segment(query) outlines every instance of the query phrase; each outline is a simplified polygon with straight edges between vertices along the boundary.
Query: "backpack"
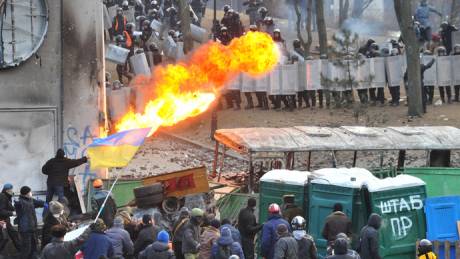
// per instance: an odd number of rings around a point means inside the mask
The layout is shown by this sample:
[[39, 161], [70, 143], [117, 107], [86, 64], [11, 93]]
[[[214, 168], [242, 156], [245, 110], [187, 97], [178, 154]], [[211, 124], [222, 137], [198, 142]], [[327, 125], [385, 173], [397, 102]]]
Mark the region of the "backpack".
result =
[[232, 255], [230, 246], [224, 246], [218, 245], [218, 249], [216, 257], [218, 259], [227, 259]]

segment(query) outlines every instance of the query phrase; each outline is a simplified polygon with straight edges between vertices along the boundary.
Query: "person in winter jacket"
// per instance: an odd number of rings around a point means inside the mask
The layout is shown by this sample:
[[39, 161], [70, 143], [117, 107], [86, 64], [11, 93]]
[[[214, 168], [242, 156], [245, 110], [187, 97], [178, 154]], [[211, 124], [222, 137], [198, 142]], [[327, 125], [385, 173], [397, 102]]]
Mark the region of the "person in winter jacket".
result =
[[48, 176], [47, 181], [47, 189], [46, 202], [49, 203], [52, 199], [55, 194], [58, 196], [58, 201], [61, 201], [64, 196], [64, 187], [69, 185], [68, 181], [69, 171], [71, 169], [79, 166], [87, 162], [87, 158], [83, 157], [79, 159], [69, 159], [65, 157], [65, 153], [63, 149], [58, 149], [54, 158], [48, 160], [42, 168], [42, 173]]
[[91, 232], [91, 228], [89, 226], [85, 231], [85, 232], [75, 239], [70, 241], [64, 241], [64, 237], [67, 232], [67, 227], [63, 225], [58, 224], [53, 226], [51, 230], [52, 241], [45, 246], [42, 251], [41, 259], [74, 259], [77, 252], [80, 248], [82, 244], [86, 241], [89, 236]]
[[185, 227], [190, 220], [190, 213], [188, 209], [189, 208], [183, 207], [180, 211], [179, 217], [174, 224], [173, 227], [172, 233], [173, 237], [173, 248], [177, 259], [184, 259], [182, 251], [182, 245], [183, 235], [185, 228]]
[[297, 259], [298, 257], [297, 253], [298, 251], [298, 247], [296, 239], [289, 233], [287, 225], [281, 224], [277, 226], [277, 230], [276, 230], [279, 238], [275, 245], [274, 252], [274, 259]]
[[[14, 194], [13, 189], [13, 185], [8, 183], [3, 186], [2, 192], [0, 194], [0, 221], [4, 221], [5, 223], [6, 230], [16, 249], [18, 252], [20, 249], [20, 243], [18, 231], [12, 226], [10, 219], [15, 213], [15, 209], [12, 203], [12, 198]], [[0, 242], [0, 251], [2, 251], [8, 242], [8, 238], [3, 238]]]
[[231, 234], [231, 230], [229, 228], [225, 227], [221, 229], [220, 233], [220, 237], [217, 241], [213, 246], [212, 248], [211, 259], [224, 259], [228, 258], [233, 255], [237, 255], [239, 258], [244, 259], [244, 254], [240, 244], [239, 243], [234, 241]]
[[249, 198], [247, 203], [247, 207], [243, 209], [239, 212], [238, 219], [238, 230], [240, 231], [243, 251], [246, 259], [254, 259], [254, 239], [256, 234], [262, 229], [262, 225], [258, 224], [254, 213], [257, 203], [255, 198]]
[[274, 203], [269, 205], [268, 212], [269, 210], [269, 216], [267, 221], [264, 225], [262, 230], [261, 247], [261, 256], [267, 259], [274, 259], [274, 251], [275, 245], [278, 239], [277, 229], [278, 225], [283, 224], [289, 227], [289, 223], [280, 215], [280, 208], [278, 204]]
[[421, 259], [437, 259], [436, 253], [435, 255], [433, 252], [432, 244], [429, 240], [425, 239], [422, 239], [419, 244], [418, 251], [418, 258]]
[[133, 243], [128, 232], [124, 229], [123, 220], [122, 216], [117, 216], [114, 221], [114, 225], [104, 233], [110, 238], [113, 246], [113, 253], [115, 258], [120, 259], [134, 255], [134, 248]]
[[241, 245], [241, 235], [238, 229], [234, 227], [229, 219], [222, 219], [221, 225], [220, 228], [221, 229], [225, 227], [229, 228], [232, 234], [232, 237], [234, 241], [240, 243]]
[[380, 229], [382, 220], [378, 214], [372, 213], [369, 218], [368, 223], [361, 231], [358, 251], [362, 259], [380, 259], [379, 250], [379, 237], [378, 230]]
[[350, 219], [346, 215], [343, 211], [343, 206], [339, 203], [334, 205], [333, 213], [326, 218], [324, 227], [322, 232], [322, 236], [328, 241], [328, 245], [331, 246], [335, 240], [338, 233], [344, 233], [348, 235], [346, 236], [351, 236], [352, 232], [352, 224]]
[[169, 248], [169, 242], [170, 238], [168, 232], [167, 232], [163, 230], [158, 233], [157, 237], [157, 241], [156, 241], [152, 244], [151, 244], [144, 250], [140, 253], [138, 258], [141, 259], [174, 259], [176, 258], [173, 251]]
[[211, 256], [211, 252], [213, 244], [217, 241], [220, 236], [220, 232], [219, 229], [220, 225], [220, 221], [216, 219], [212, 219], [209, 225], [210, 226], [205, 227], [200, 239], [200, 249], [198, 258], [201, 259], [209, 259]]
[[159, 233], [161, 229], [157, 226], [156, 226], [154, 221], [151, 216], [152, 215], [146, 214], [144, 216], [143, 214], [141, 229], [137, 238], [134, 244], [134, 254], [138, 254], [142, 251], [149, 245], [155, 242], [158, 234]]
[[302, 209], [298, 207], [295, 203], [295, 196], [293, 195], [284, 195], [283, 198], [282, 212], [283, 218], [287, 220], [288, 222], [292, 222], [293, 218], [297, 216], [301, 216], [304, 214]]
[[297, 242], [298, 249], [297, 254], [298, 259], [317, 259], [317, 249], [314, 240], [311, 236], [306, 233], [306, 220], [301, 216], [295, 216], [291, 222], [291, 227], [293, 231], [293, 235]]
[[129, 233], [131, 241], [132, 240], [136, 240], [139, 233], [137, 223], [132, 220], [130, 212], [126, 211], [121, 211], [120, 210], [119, 215], [123, 220], [123, 226], [125, 230]]
[[[100, 216], [103, 220], [107, 227], [112, 227], [114, 218], [116, 214], [117, 210], [117, 206], [114, 200], [111, 195], [108, 191], [103, 189], [103, 183], [101, 179], [94, 179], [93, 184], [95, 191], [91, 199], [91, 204], [94, 215], [96, 215], [102, 207], [103, 205], [103, 209]], [[109, 196], [104, 206], [103, 204], [107, 196]]]
[[60, 203], [57, 201], [51, 201], [49, 204], [49, 213], [45, 216], [42, 231], [42, 247], [46, 246], [50, 241], [51, 243], [52, 236], [53, 238], [51, 231], [52, 227], [56, 225], [61, 225], [65, 226], [67, 231], [69, 231], [71, 227], [71, 224], [69, 224], [63, 214], [64, 214], [64, 206]]
[[45, 202], [32, 197], [32, 193], [30, 187], [26, 186], [22, 186], [20, 190], [20, 195], [19, 200], [15, 202], [15, 207], [17, 215], [15, 221], [18, 225], [18, 229], [21, 237], [21, 259], [36, 258], [37, 248], [38, 242], [36, 234], [37, 228], [37, 219], [36, 215], [35, 208], [44, 207]]
[[82, 250], [85, 259], [92, 259], [109, 258], [113, 256], [113, 246], [111, 241], [109, 237], [105, 234], [106, 226], [102, 219], [97, 219], [97, 221], [90, 226], [91, 232], [88, 239], [84, 244], [81, 250]]
[[123, 35], [123, 33], [126, 29], [127, 19], [125, 15], [123, 13], [123, 9], [121, 8], [117, 8], [116, 12], [116, 16], [113, 18], [112, 27], [113, 36], [122, 35]]
[[333, 254], [325, 258], [330, 259], [360, 259], [360, 257], [357, 253], [351, 254], [349, 252], [347, 239], [340, 237], [341, 238], [337, 238], [334, 242], [334, 250]]
[[[347, 235], [343, 233], [339, 233], [336, 237], [336, 240], [340, 238], [343, 239], [345, 239], [347, 242], [347, 255], [352, 257], [353, 258], [360, 258], [358, 253], [350, 248], [351, 246], [350, 242], [351, 242]], [[327, 254], [330, 255], [334, 255], [335, 244], [337, 244], [334, 242], [333, 246], [330, 247], [330, 250], [327, 250]]]
[[204, 211], [198, 208], [194, 208], [191, 212], [191, 218], [189, 222], [185, 225], [183, 234], [182, 245], [182, 252], [185, 259], [197, 259], [200, 249], [200, 243], [201, 225], [203, 221]]

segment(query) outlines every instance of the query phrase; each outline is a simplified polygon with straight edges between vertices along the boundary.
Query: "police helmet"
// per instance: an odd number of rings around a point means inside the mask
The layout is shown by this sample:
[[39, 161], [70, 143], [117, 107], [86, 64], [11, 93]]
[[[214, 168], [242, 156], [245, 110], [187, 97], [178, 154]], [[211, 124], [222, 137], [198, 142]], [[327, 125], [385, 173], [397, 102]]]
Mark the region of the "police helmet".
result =
[[301, 216], [297, 216], [292, 219], [291, 224], [292, 230], [305, 230], [306, 226], [306, 220]]

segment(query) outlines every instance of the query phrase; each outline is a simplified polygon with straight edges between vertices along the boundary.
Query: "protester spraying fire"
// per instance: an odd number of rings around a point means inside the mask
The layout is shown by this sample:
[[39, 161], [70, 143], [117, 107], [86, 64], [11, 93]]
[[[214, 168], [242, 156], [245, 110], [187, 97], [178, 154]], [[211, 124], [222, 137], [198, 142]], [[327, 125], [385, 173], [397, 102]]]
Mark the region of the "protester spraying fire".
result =
[[195, 51], [189, 60], [173, 65], [164, 66], [156, 68], [152, 77], [141, 76], [134, 80], [134, 84], [144, 89], [149, 98], [143, 113], [128, 112], [119, 122], [116, 126], [116, 131], [121, 131], [139, 128], [151, 128], [150, 135], [154, 133], [160, 126], [170, 126], [188, 118], [202, 113], [207, 110], [216, 98], [222, 88], [241, 73], [246, 73], [254, 77], [258, 77], [271, 71], [278, 62], [279, 52], [276, 45], [268, 34], [257, 32], [250, 32], [240, 38], [236, 38], [227, 46], [214, 42], [210, 42], [202, 46]]

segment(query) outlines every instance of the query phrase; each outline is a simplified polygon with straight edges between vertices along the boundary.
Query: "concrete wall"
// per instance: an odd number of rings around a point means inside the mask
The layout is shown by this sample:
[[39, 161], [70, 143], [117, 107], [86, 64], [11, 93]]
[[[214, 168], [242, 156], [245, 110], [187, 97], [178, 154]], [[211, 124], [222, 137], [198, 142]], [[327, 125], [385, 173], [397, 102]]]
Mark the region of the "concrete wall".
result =
[[[85, 153], [87, 144], [100, 134], [99, 130], [100, 122], [104, 125], [100, 112], [105, 112], [104, 105], [105, 88], [101, 87], [104, 73], [103, 52], [104, 48], [102, 28], [97, 29], [102, 23], [102, 0], [47, 0], [49, 8], [49, 25], [47, 35], [36, 56], [31, 58], [16, 68], [0, 71], [0, 185], [9, 182], [14, 183], [16, 191], [23, 185], [30, 185], [34, 191], [46, 190], [46, 178], [41, 172], [41, 167], [46, 160], [54, 156], [55, 150], [60, 147], [64, 147], [68, 157], [79, 157]], [[88, 176], [92, 174], [82, 166], [73, 172]]]

